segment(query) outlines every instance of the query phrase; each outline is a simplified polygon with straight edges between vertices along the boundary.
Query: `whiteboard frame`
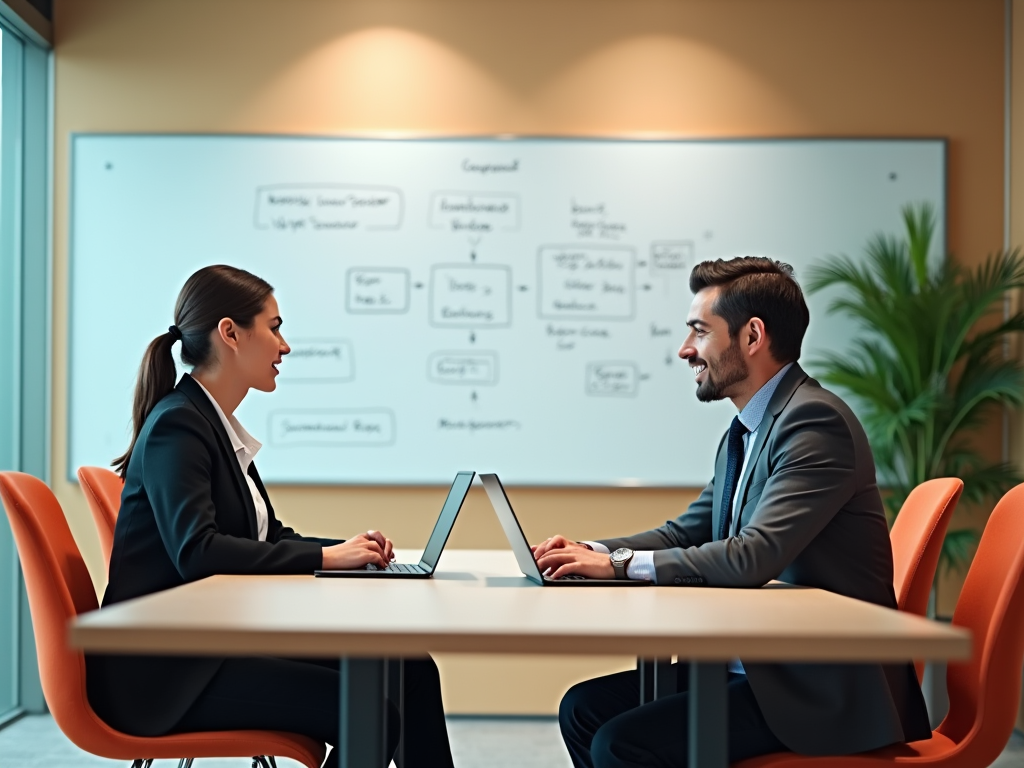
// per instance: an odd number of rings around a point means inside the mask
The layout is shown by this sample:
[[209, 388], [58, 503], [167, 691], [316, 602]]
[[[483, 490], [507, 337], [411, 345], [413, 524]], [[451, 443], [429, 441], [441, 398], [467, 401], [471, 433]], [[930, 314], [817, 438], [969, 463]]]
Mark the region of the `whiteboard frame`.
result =
[[[77, 469], [72, 467], [73, 423], [71, 380], [71, 358], [74, 347], [73, 306], [74, 299], [75, 187], [76, 147], [78, 139], [91, 138], [257, 139], [269, 139], [356, 142], [360, 141], [389, 142], [506, 142], [541, 141], [575, 143], [712, 144], [760, 144], [771, 143], [804, 144], [853, 142], [866, 143], [936, 143], [942, 147], [942, 217], [938, 223], [945, 254], [949, 254], [948, 236], [949, 198], [949, 137], [917, 135], [888, 136], [884, 135], [786, 136], [704, 137], [659, 135], [589, 135], [585, 136], [538, 134], [438, 135], [396, 132], [347, 134], [116, 132], [73, 131], [69, 135], [67, 282], [68, 287], [67, 344], [65, 355], [65, 408], [66, 412], [64, 461], [67, 481], [78, 484]], [[608, 488], [643, 488], [669, 490], [700, 490], [701, 486], [666, 485], [626, 479], [601, 484], [547, 483], [506, 484], [510, 487], [529, 488], [601, 489]], [[286, 487], [405, 488], [447, 488], [447, 483], [397, 482], [377, 483], [277, 481], [269, 485]]]

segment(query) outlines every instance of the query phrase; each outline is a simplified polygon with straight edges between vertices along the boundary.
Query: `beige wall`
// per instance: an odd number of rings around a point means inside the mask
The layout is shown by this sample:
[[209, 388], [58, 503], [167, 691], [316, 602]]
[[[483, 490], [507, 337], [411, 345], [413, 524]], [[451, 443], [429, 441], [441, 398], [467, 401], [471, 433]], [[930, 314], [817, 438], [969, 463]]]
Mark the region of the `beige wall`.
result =
[[[615, 136], [938, 136], [950, 138], [949, 235], [952, 250], [973, 263], [1002, 242], [1003, 17], [1001, 0], [577, 0], [56, 0], [54, 271], [54, 446], [56, 489], [99, 585], [104, 581], [98, 547], [78, 487], [65, 481], [68, 165], [69, 133], [79, 131], [464, 135], [504, 133]], [[423, 542], [441, 492], [424, 488], [276, 487], [270, 490], [281, 517], [305, 532], [339, 534], [372, 526], [387, 530], [401, 546]], [[569, 681], [629, 660], [582, 660], [572, 663], [511, 659], [443, 659], [446, 698], [452, 711], [551, 712]], [[691, 490], [514, 490], [531, 538], [561, 531], [582, 539], [643, 528], [678, 512], [695, 494]], [[452, 538], [453, 547], [504, 546], [499, 530], [475, 493]], [[95, 329], [98, 355], [116, 353], [116, 329]], [[942, 597], [955, 599], [955, 583]]]

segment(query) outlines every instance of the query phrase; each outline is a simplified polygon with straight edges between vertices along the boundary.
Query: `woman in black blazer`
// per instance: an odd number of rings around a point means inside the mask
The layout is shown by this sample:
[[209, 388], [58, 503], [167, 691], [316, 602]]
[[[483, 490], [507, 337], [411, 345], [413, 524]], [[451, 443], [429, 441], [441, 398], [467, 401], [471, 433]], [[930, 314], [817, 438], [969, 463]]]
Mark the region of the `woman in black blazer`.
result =
[[[371, 563], [383, 568], [391, 558], [392, 543], [379, 532], [369, 532], [344, 541], [304, 537], [279, 522], [252, 459], [260, 446], [232, 415], [249, 390], [274, 391], [281, 360], [290, 350], [279, 329], [282, 323], [271, 286], [251, 273], [225, 266], [211, 266], [193, 273], [178, 296], [174, 325], [148, 345], [140, 371], [133, 404], [134, 435], [127, 452], [114, 462], [125, 482], [115, 533], [104, 606], [217, 574], [310, 574], [318, 568], [359, 568]], [[222, 729], [263, 729], [295, 732], [334, 744], [339, 720], [339, 675], [337, 662], [262, 658], [213, 658], [86, 655], [88, 695], [94, 710], [110, 725], [126, 733], [143, 736]], [[436, 665], [429, 659], [405, 661], [405, 768], [452, 766]], [[172, 346], [181, 341], [181, 359], [194, 368], [177, 382]], [[389, 755], [397, 743], [397, 709], [389, 703]], [[337, 766], [336, 751], [332, 751], [324, 766]]]

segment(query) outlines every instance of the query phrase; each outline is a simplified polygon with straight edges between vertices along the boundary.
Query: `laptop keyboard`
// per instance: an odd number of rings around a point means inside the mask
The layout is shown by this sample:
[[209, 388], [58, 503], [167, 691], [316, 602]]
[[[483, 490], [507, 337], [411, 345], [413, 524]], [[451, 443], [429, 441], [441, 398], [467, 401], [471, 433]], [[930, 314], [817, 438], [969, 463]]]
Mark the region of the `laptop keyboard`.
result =
[[557, 579], [553, 579], [549, 577], [544, 577], [550, 580], [588, 580], [588, 578], [584, 576], [576, 574], [569, 574], [562, 577], [558, 577]]
[[394, 572], [403, 573], [422, 573], [423, 569], [418, 564], [392, 563], [386, 568], [382, 569], [372, 563], [365, 566], [365, 570], [374, 571]]

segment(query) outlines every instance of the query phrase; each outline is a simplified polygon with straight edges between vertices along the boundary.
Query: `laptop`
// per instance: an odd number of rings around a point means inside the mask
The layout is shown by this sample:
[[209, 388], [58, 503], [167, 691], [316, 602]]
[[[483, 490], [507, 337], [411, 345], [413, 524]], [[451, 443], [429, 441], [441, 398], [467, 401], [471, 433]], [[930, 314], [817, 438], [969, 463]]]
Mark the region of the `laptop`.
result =
[[475, 472], [467, 471], [456, 475], [432, 532], [418, 564], [400, 563], [392, 563], [383, 569], [371, 564], [362, 569], [342, 570], [315, 570], [314, 575], [318, 577], [373, 578], [429, 578], [433, 575], [439, 559], [475, 476]]
[[518, 564], [523, 574], [532, 581], [543, 586], [648, 586], [653, 583], [645, 580], [617, 579], [597, 579], [574, 575], [555, 579], [550, 578], [542, 573], [534, 558], [533, 554], [498, 476], [493, 474], [480, 474], [482, 483], [516, 558]]

